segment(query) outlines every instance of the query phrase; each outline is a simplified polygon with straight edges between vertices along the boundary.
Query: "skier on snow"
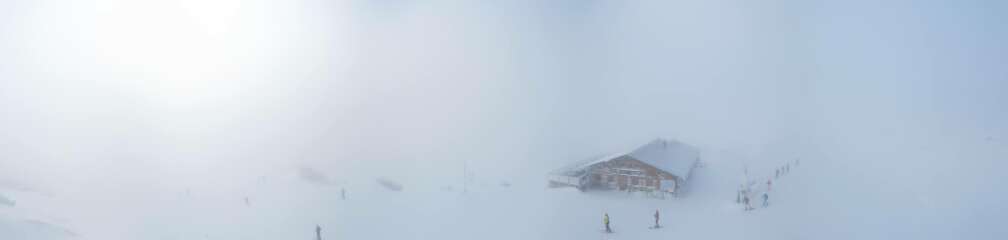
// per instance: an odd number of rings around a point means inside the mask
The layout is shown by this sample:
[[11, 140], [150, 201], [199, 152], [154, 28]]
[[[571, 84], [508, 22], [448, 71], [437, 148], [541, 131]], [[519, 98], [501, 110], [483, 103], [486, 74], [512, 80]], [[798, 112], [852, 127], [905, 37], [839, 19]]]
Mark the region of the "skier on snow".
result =
[[657, 208], [656, 211], [654, 215], [655, 220], [655, 224], [654, 228], [658, 228], [660, 227], [659, 222], [659, 212]]
[[738, 190], [736, 191], [737, 195], [736, 200], [736, 204], [742, 203], [741, 202], [741, 190]]
[[762, 197], [763, 197], [763, 203], [762, 205], [764, 208], [768, 206], [768, 193], [765, 192]]
[[749, 195], [743, 195], [744, 210], [745, 209], [747, 211], [752, 209], [751, 205], [750, 204], [750, 200], [748, 196]]
[[321, 234], [320, 236], [321, 228], [319, 225], [317, 225], [315, 231], [316, 229], [316, 240], [321, 240]]
[[605, 212], [603, 222], [605, 226], [606, 232], [608, 233], [612, 233], [612, 231], [610, 227], [609, 215], [606, 213]]

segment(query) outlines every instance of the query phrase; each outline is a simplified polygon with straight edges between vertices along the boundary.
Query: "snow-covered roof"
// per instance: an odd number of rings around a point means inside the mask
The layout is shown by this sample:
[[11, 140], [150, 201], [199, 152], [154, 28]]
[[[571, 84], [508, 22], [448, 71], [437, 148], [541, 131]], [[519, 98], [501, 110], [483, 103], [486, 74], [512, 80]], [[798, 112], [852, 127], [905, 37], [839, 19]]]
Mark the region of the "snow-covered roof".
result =
[[658, 138], [628, 153], [619, 153], [607, 155], [601, 157], [591, 158], [558, 169], [551, 172], [552, 175], [573, 176], [582, 176], [590, 166], [600, 163], [612, 160], [625, 156], [630, 157], [669, 173], [683, 178], [684, 180], [688, 178], [690, 171], [697, 161], [699, 156], [699, 151], [693, 147], [674, 140], [668, 140]]
[[614, 159], [621, 156], [625, 155], [625, 153], [620, 153], [616, 154], [612, 154], [604, 155], [597, 157], [589, 158], [585, 160], [574, 163], [552, 171], [551, 174], [555, 175], [572, 176], [579, 176], [585, 174], [585, 170], [589, 167], [596, 164]]
[[647, 144], [638, 148], [626, 155], [635, 159], [687, 180], [692, 169], [698, 160], [699, 155], [699, 151], [693, 147], [674, 140], [656, 139]]

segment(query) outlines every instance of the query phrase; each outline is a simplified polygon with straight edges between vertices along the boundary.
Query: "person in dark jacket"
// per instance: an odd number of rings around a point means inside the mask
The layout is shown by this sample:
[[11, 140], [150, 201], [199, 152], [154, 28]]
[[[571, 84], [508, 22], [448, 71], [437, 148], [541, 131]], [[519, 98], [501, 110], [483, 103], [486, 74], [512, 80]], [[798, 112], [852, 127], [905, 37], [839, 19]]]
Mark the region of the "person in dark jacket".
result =
[[317, 225], [315, 231], [316, 229], [316, 240], [321, 240], [321, 234], [320, 236], [321, 228], [319, 225]]
[[768, 206], [768, 193], [765, 192], [762, 197], [763, 197], [763, 201], [762, 205], [764, 208]]
[[657, 208], [655, 214], [654, 212], [655, 223], [654, 228], [658, 228], [660, 227], [659, 222], [659, 212]]
[[752, 209], [751, 205], [750, 204], [750, 200], [748, 196], [749, 195], [743, 195], [744, 210], [745, 209], [747, 211]]

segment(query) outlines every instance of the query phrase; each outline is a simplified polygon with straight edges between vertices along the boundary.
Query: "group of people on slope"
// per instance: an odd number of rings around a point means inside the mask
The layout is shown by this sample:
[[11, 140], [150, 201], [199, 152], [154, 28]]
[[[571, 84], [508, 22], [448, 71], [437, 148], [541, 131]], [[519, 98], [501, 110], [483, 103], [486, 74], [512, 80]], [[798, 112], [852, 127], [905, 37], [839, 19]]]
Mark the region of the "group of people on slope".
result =
[[[775, 179], [779, 179], [782, 175], [790, 173], [791, 162], [789, 162], [784, 165], [775, 169], [775, 174], [773, 178], [768, 178], [767, 183], [767, 189], [761, 196], [763, 200], [762, 207], [766, 208], [769, 204], [769, 192], [771, 191], [774, 178]], [[751, 204], [750, 196], [750, 189], [740, 185], [739, 189], [737, 190], [737, 194], [736, 203], [744, 205], [744, 211], [749, 211], [754, 209]], [[797, 166], [799, 164], [799, 160], [795, 160], [793, 165]]]
[[[610, 219], [608, 213], [604, 213], [603, 218], [603, 223], [605, 228], [605, 232], [608, 233], [613, 233], [612, 229], [610, 225]], [[653, 229], [660, 228], [659, 222], [660, 216], [659, 211], [657, 208], [653, 215], [654, 219], [654, 225], [655, 226], [649, 227]]]
[[[748, 211], [756, 209], [751, 205], [751, 201], [748, 192], [743, 190], [737, 192], [737, 200], [736, 202], [743, 205], [745, 211]], [[769, 196], [768, 192], [764, 192], [762, 195], [763, 202], [762, 203], [762, 207], [765, 207], [764, 208], [768, 206], [768, 202]]]

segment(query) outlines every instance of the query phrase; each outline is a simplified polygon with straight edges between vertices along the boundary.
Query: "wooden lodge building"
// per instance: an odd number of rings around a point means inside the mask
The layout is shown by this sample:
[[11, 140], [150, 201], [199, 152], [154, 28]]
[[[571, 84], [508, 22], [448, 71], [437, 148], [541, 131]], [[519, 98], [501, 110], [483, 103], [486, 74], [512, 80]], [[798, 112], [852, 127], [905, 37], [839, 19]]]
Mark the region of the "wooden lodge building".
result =
[[587, 160], [550, 172], [550, 187], [575, 187], [582, 191], [599, 190], [638, 191], [677, 193], [686, 182], [699, 161], [699, 151], [693, 147], [674, 140], [656, 139], [632, 151], [625, 153], [620, 153]]

